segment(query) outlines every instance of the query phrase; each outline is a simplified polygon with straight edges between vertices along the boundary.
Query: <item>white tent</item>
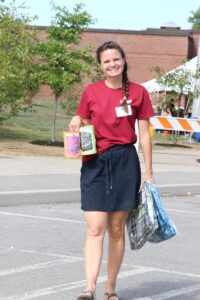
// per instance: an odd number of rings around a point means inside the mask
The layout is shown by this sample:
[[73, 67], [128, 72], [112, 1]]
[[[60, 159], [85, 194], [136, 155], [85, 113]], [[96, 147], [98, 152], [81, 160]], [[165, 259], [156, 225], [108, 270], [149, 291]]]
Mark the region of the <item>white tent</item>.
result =
[[141, 84], [142, 85], [146, 88], [149, 93], [153, 93], [166, 91], [166, 88], [163, 86], [157, 83], [156, 78], [154, 78], [150, 80]]
[[[200, 119], [200, 95], [199, 97], [193, 100], [192, 111], [192, 118], [196, 118]], [[197, 63], [197, 67], [200, 68], [200, 38], [199, 40], [198, 48]], [[200, 79], [197, 79], [196, 82], [196, 86], [200, 87]]]
[[[149, 93], [153, 93], [167, 91], [172, 91], [172, 89], [168, 87], [163, 86], [157, 83], [156, 78], [153, 79], [143, 83], [142, 84], [147, 90]], [[172, 73], [176, 70], [186, 70], [190, 72], [192, 76], [194, 74], [195, 74], [197, 67], [197, 56], [192, 59], [174, 69], [170, 70], [168, 73]], [[186, 95], [188, 91], [186, 89], [185, 91]], [[194, 84], [195, 86], [195, 82], [194, 80]], [[176, 90], [177, 92], [179, 91], [177, 90]]]

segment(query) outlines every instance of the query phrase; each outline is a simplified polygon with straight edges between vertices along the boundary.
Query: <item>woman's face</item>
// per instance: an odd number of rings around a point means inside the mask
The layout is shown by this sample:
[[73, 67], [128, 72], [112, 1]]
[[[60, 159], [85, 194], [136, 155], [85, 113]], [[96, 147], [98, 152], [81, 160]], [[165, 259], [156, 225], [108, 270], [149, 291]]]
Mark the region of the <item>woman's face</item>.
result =
[[101, 61], [100, 65], [103, 72], [106, 78], [114, 78], [121, 77], [124, 67], [125, 62], [121, 55], [119, 51], [115, 49], [110, 49], [103, 51], [101, 54]]

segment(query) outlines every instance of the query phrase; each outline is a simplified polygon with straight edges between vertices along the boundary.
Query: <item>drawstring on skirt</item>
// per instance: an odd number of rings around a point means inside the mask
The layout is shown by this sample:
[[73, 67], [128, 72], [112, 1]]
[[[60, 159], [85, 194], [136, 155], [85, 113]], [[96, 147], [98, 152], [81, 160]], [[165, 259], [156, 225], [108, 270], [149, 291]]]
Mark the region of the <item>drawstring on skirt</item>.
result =
[[106, 154], [105, 162], [106, 168], [106, 191], [107, 195], [109, 192], [109, 188], [111, 191], [113, 187], [112, 184], [112, 147]]

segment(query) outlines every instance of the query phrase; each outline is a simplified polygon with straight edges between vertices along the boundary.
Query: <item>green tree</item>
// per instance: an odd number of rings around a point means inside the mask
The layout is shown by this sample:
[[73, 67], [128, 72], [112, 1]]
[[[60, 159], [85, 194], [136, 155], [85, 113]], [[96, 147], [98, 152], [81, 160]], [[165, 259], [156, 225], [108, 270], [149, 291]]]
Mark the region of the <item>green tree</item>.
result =
[[194, 83], [196, 82], [196, 81], [199, 77], [199, 68], [196, 69], [195, 73], [193, 73], [189, 70], [185, 68], [178, 68], [173, 71], [169, 72], [165, 72], [161, 67], [157, 66], [152, 68], [152, 69], [156, 74], [157, 75], [156, 80], [159, 84], [165, 88], [165, 90], [175, 91], [177, 95], [178, 101], [178, 111], [180, 107], [180, 100], [182, 95], [187, 94], [188, 94], [189, 99], [190, 97], [189, 101], [191, 104], [192, 99], [198, 95], [200, 94], [200, 87]]
[[51, 25], [47, 30], [47, 39], [39, 44], [38, 49], [38, 53], [40, 56], [39, 66], [40, 72], [41, 82], [50, 86], [54, 92], [55, 102], [53, 113], [52, 128], [52, 132], [51, 139], [54, 143], [56, 138], [55, 134], [56, 122], [56, 117], [58, 101], [62, 95], [73, 88], [76, 83], [81, 82], [84, 76], [90, 77], [93, 75], [95, 62], [94, 58], [91, 54], [91, 47], [80, 48], [79, 44], [81, 40], [81, 34], [86, 27], [94, 21], [90, 15], [85, 11], [83, 9], [83, 4], [78, 4], [73, 8], [73, 12], [71, 12], [65, 7], [56, 6], [54, 3], [53, 8], [55, 13]]
[[[189, 107], [192, 103], [193, 99], [200, 95], [200, 86], [196, 83], [198, 79], [200, 76], [200, 68], [196, 69], [195, 73], [192, 73], [189, 69], [183, 68], [178, 68], [173, 71], [165, 73], [163, 69], [157, 66], [152, 68], [152, 69], [155, 73], [156, 71], [157, 77], [156, 81], [168, 90], [175, 92], [176, 92], [178, 101], [177, 117], [178, 116], [179, 118], [180, 114], [180, 103], [182, 95], [187, 95], [187, 103], [184, 114], [185, 113], [186, 114]], [[175, 144], [177, 140], [177, 134], [175, 134], [174, 139]]]
[[34, 62], [34, 55], [33, 51], [34, 45], [37, 41], [35, 31], [33, 27], [28, 27], [28, 24], [34, 19], [24, 14], [25, 7], [23, 5], [17, 6], [15, 4], [14, 0], [7, 5], [5, 5], [2, 0], [0, 3], [0, 78], [0, 122], [12, 115], [17, 115], [20, 110], [29, 108], [25, 105], [24, 100], [32, 96], [38, 88], [39, 82], [37, 77], [36, 66]]
[[200, 7], [195, 11], [191, 11], [191, 15], [192, 14], [188, 19], [188, 22], [191, 23], [192, 23], [192, 29], [196, 30], [200, 30]]

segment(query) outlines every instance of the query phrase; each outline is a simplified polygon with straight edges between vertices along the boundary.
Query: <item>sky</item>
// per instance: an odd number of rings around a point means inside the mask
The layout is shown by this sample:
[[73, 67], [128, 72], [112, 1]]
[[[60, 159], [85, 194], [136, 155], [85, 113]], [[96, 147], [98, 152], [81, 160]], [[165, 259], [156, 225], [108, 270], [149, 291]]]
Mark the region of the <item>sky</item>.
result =
[[[54, 0], [54, 3], [60, 6], [66, 6], [71, 12], [75, 4], [81, 2], [85, 4], [84, 8], [93, 18], [97, 19], [96, 23], [88, 27], [93, 28], [131, 30], [144, 30], [147, 28], [160, 28], [160, 26], [166, 23], [171, 22], [175, 23], [181, 27], [181, 29], [191, 29], [192, 24], [187, 21], [189, 16], [191, 16], [191, 11], [196, 11], [200, 6], [200, 0], [132, 0], [84, 0], [80, 1], [76, 0]], [[39, 19], [33, 24], [44, 26], [50, 25], [51, 21], [51, 17], [53, 14], [52, 8], [50, 0], [16, 0], [16, 4], [25, 3], [30, 16], [37, 15]]]

